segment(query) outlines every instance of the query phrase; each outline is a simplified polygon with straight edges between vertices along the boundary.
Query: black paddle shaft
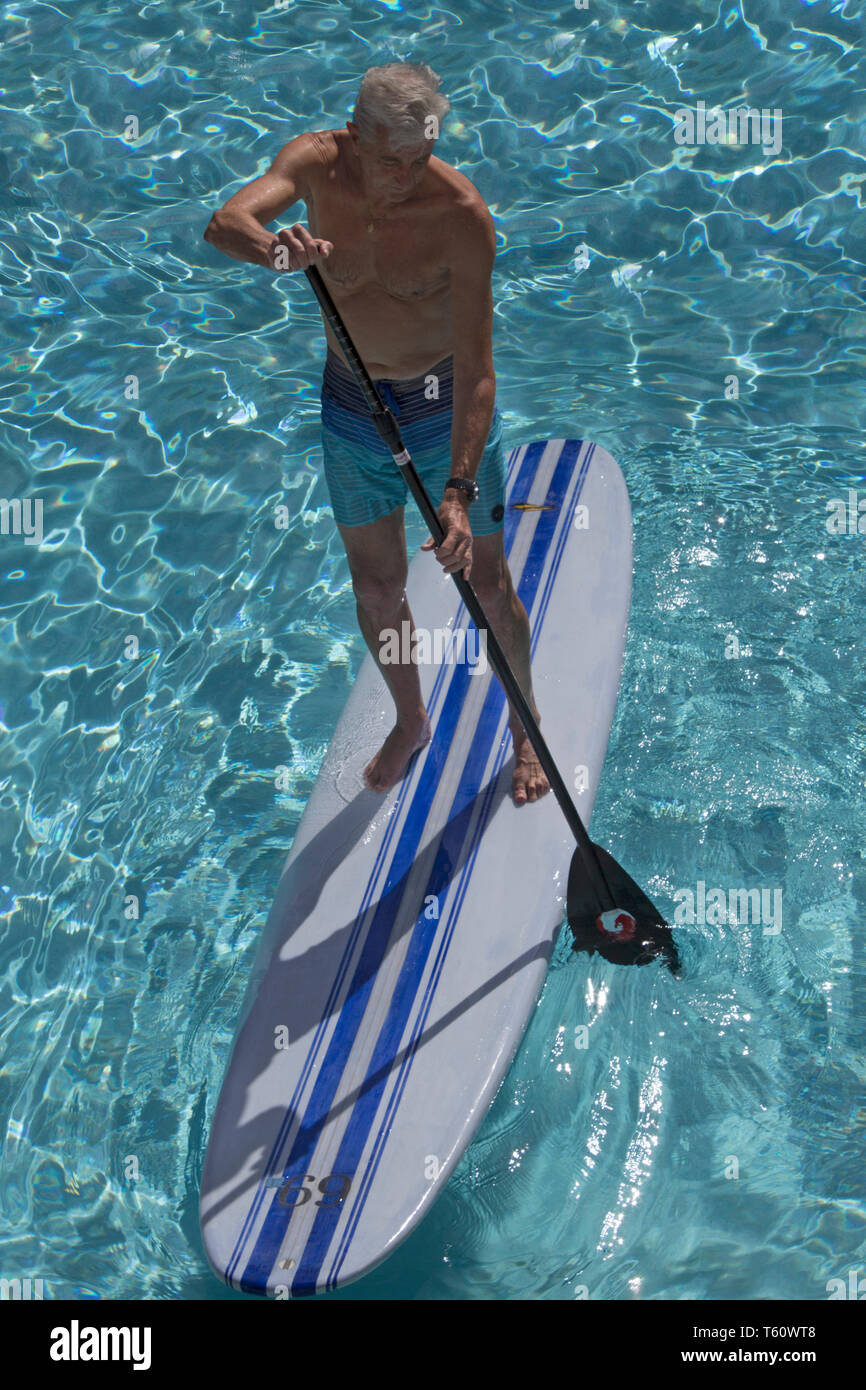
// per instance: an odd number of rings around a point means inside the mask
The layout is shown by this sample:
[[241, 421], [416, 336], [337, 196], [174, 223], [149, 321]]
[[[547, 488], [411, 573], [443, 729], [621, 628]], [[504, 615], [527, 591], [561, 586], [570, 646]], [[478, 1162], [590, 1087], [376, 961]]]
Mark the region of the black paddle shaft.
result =
[[[487, 631], [486, 650], [495, 672], [520, 718], [560, 806], [583, 854], [585, 866], [602, 911], [613, 910], [617, 905], [590, 839], [524, 695], [510, 667], [471, 584], [458, 573], [452, 573], [452, 578], [479, 633]], [[394, 415], [383, 403], [344, 325], [341, 317], [317, 268], [313, 266], [304, 270], [325, 317], [342, 349], [370, 409], [375, 426], [402, 473], [427, 525], [438, 544], [442, 544], [446, 534], [403, 442]]]

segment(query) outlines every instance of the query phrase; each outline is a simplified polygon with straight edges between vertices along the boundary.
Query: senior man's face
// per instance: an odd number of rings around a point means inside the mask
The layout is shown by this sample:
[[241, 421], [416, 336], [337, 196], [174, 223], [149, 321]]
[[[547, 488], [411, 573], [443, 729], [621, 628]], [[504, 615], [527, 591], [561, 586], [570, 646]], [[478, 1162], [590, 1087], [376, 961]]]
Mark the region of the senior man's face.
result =
[[433, 148], [434, 141], [425, 139], [409, 147], [394, 144], [383, 127], [378, 127], [374, 140], [361, 140], [352, 124], [348, 123], [354, 139], [367, 197], [387, 204], [396, 205], [410, 197], [423, 179]]

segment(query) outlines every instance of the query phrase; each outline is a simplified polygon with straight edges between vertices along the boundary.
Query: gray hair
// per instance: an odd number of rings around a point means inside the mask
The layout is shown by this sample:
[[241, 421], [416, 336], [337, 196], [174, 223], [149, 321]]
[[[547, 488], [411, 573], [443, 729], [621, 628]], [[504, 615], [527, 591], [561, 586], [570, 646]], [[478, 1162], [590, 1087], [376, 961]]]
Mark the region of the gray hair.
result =
[[393, 62], [366, 70], [362, 79], [352, 118], [358, 129], [360, 139], [366, 143], [376, 139], [377, 127], [384, 127], [392, 145], [401, 148], [419, 144], [424, 139], [434, 139], [438, 136], [441, 121], [450, 108], [449, 98], [437, 91], [441, 80], [428, 65], [421, 63]]

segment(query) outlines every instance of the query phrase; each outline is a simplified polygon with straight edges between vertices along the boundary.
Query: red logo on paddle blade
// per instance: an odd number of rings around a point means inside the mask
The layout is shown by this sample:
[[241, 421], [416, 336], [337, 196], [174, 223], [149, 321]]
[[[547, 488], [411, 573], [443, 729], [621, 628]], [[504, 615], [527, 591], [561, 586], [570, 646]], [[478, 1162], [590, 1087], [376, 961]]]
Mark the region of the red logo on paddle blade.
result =
[[619, 909], [614, 909], [603, 912], [596, 920], [595, 925], [605, 936], [620, 941], [629, 941], [633, 939], [637, 930], [637, 923], [635, 918], [626, 911]]

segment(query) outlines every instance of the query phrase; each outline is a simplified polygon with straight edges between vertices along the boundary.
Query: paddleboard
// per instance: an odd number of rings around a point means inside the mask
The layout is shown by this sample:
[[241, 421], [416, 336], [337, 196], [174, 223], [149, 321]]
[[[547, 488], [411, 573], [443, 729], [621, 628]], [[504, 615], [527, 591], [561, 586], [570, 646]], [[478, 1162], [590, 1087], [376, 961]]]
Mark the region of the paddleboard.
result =
[[[200, 1217], [205, 1252], [215, 1272], [235, 1289], [272, 1297], [311, 1296], [357, 1280], [392, 1253], [430, 1209], [474, 1135], [509, 1066], [538, 997], [552, 949], [565, 918], [567, 877], [575, 843], [553, 794], [518, 807], [511, 798], [513, 755], [505, 698], [454, 584], [429, 552], [419, 552], [410, 563], [407, 591], [417, 630], [428, 634], [418, 671], [434, 734], [396, 788], [384, 795], [365, 789], [361, 773], [394, 724], [393, 703], [372, 657], [366, 655], [296, 832], [266, 925], [212, 1124], [202, 1177]], [[513, 581], [531, 619], [533, 683], [543, 732], [585, 825], [590, 819], [616, 702], [626, 636], [632, 572], [631, 512], [624, 479], [612, 456], [591, 443], [558, 439], [519, 446], [509, 456], [504, 542]]]

